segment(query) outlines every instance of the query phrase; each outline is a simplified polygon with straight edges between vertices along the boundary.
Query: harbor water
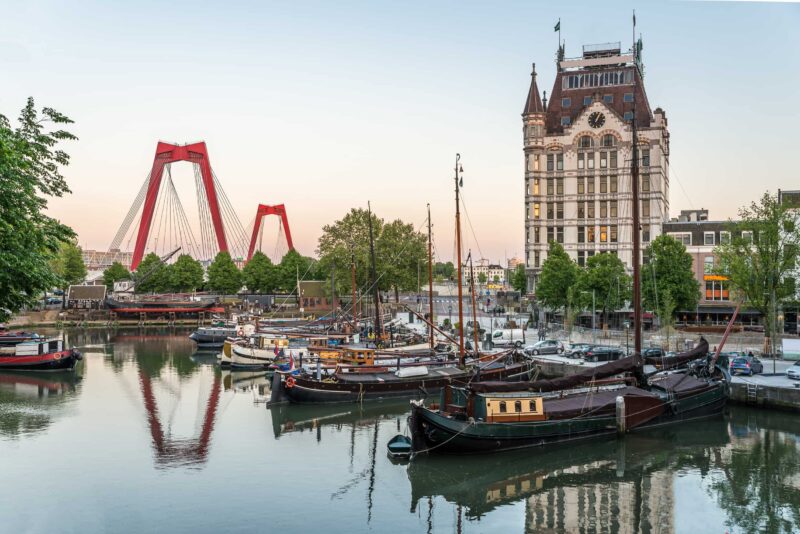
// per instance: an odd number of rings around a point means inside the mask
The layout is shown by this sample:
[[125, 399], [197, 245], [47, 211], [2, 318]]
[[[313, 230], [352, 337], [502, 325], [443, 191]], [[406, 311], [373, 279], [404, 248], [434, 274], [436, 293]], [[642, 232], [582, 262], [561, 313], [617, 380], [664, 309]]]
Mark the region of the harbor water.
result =
[[215, 353], [197, 353], [185, 330], [121, 329], [65, 332], [68, 343], [81, 349], [86, 359], [79, 374], [0, 373], [0, 470], [4, 495], [0, 502], [0, 532], [367, 532], [607, 532], [611, 533], [800, 532], [800, 415], [730, 406], [724, 418], [695, 422], [611, 440], [485, 456], [422, 457], [405, 464], [387, 458], [386, 441], [407, 429], [408, 401], [357, 405], [265, 407], [269, 384], [261, 373], [230, 373], [215, 366]]

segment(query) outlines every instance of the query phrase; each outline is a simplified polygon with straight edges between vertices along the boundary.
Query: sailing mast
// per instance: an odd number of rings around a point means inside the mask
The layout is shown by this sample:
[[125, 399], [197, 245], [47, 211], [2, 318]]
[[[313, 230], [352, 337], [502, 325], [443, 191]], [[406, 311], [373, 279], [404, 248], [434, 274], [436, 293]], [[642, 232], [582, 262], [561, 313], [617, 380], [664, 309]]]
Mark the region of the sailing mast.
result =
[[380, 299], [377, 281], [373, 231], [371, 208], [369, 201], [368, 204], [368, 214], [369, 234], [370, 244], [371, 266], [371, 280], [375, 302], [375, 317], [374, 332], [376, 343], [376, 349], [378, 346], [378, 340], [382, 338], [382, 333], [380, 313]]
[[479, 330], [477, 320], [476, 300], [474, 280], [473, 262], [470, 249], [470, 251], [468, 256], [470, 264], [470, 285], [472, 309], [474, 346], [475, 355], [478, 356]]
[[456, 217], [456, 238], [457, 260], [457, 283], [459, 327], [459, 362], [462, 367], [465, 363], [464, 342], [463, 313], [462, 277], [461, 244], [460, 210], [459, 203], [459, 188], [463, 180], [459, 174], [464, 172], [460, 164], [460, 154], [456, 153], [455, 173], [454, 177], [455, 183]]
[[352, 295], [352, 301], [351, 312], [352, 312], [354, 328], [358, 331], [358, 318], [356, 312], [357, 301], [356, 294], [357, 289], [356, 286], [355, 255], [354, 248], [351, 252], [351, 273]]
[[632, 151], [631, 174], [632, 208], [633, 226], [632, 224], [633, 250], [632, 262], [633, 270], [633, 301], [634, 323], [634, 352], [640, 362], [640, 366], [644, 364], [641, 359], [642, 339], [642, 322], [640, 274], [641, 249], [639, 165], [638, 140], [636, 110], [636, 86], [638, 70], [638, 52], [635, 37], [635, 29], [636, 19], [634, 10], [633, 19], [633, 39], [632, 43], [634, 67], [633, 79], [634, 87], [633, 93], [632, 128]]
[[434, 317], [433, 287], [432, 280], [432, 270], [433, 266], [432, 251], [432, 226], [430, 212], [430, 204], [427, 205], [428, 215], [428, 264], [429, 286], [428, 298], [429, 302], [429, 323], [430, 345], [432, 350], [435, 346], [434, 330], [433, 325], [435, 324]]

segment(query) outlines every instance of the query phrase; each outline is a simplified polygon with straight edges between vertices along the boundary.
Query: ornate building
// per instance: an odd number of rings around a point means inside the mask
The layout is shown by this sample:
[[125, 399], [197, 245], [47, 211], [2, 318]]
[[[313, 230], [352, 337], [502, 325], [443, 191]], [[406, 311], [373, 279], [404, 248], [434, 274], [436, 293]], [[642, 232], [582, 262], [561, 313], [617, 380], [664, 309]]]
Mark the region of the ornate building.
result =
[[522, 116], [525, 160], [525, 185], [526, 267], [530, 291], [535, 293], [536, 282], [551, 241], [561, 243], [571, 258], [581, 265], [591, 256], [605, 252], [617, 254], [630, 270], [632, 265], [632, 200], [630, 179], [632, 127], [634, 104], [640, 156], [642, 248], [662, 232], [662, 224], [669, 219], [669, 136], [665, 112], [660, 107], [652, 111], [643, 84], [640, 40], [634, 51], [621, 52], [620, 43], [584, 46], [581, 58], [565, 59], [563, 46], [559, 50], [556, 75], [549, 103], [546, 92], [541, 98], [534, 64], [530, 88]]

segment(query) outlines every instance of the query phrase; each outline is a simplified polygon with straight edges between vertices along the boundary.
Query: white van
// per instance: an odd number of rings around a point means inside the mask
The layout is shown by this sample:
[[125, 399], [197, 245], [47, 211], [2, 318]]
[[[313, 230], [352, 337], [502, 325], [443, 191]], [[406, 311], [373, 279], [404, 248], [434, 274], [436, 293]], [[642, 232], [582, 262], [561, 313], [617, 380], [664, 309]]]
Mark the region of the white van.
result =
[[494, 346], [507, 346], [522, 347], [527, 342], [534, 341], [533, 337], [530, 337], [530, 332], [526, 332], [523, 336], [523, 329], [499, 329], [493, 331], [491, 340]]

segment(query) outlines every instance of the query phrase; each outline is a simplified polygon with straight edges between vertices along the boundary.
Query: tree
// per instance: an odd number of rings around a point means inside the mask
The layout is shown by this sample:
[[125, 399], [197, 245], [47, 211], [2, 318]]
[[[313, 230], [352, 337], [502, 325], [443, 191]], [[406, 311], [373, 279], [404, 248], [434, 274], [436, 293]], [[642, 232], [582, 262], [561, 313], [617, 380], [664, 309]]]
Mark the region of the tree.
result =
[[499, 275], [495, 275], [493, 278], [493, 282], [496, 284], [499, 284], [501, 282], [500, 277]]
[[285, 254], [277, 268], [277, 275], [276, 280], [278, 289], [291, 293], [296, 290], [297, 284], [297, 280], [311, 280], [315, 279], [315, 262], [312, 258], [304, 257], [295, 250], [291, 250]]
[[536, 298], [541, 304], [554, 310], [566, 309], [568, 302], [568, 290], [576, 283], [578, 276], [578, 266], [568, 255], [564, 250], [561, 244], [551, 240], [549, 247], [547, 259], [542, 263], [542, 269], [536, 289]]
[[686, 250], [685, 246], [671, 236], [663, 234], [652, 241], [645, 251], [648, 262], [642, 269], [642, 278], [641, 285], [643, 306], [658, 313], [662, 323], [668, 318], [662, 317], [662, 313], [665, 309], [662, 302], [664, 293], [668, 293], [672, 301], [673, 309], [688, 310], [694, 310], [699, 300], [699, 284], [695, 278], [692, 265], [692, 257]]
[[266, 255], [259, 251], [256, 251], [250, 260], [244, 267], [242, 271], [243, 279], [244, 283], [249, 291], [253, 292], [268, 293], [273, 293], [278, 285], [278, 269]]
[[119, 262], [115, 262], [103, 272], [103, 280], [109, 291], [113, 291], [114, 283], [118, 281], [131, 279], [131, 274], [127, 268]]
[[630, 299], [631, 282], [630, 277], [626, 274], [624, 264], [616, 255], [608, 253], [600, 253], [587, 259], [586, 268], [581, 270], [576, 284], [579, 292], [577, 298], [584, 309], [591, 306], [592, 292], [594, 290], [595, 304], [603, 312], [605, 324], [607, 322], [608, 312], [622, 308], [626, 300]]
[[[77, 139], [73, 134], [59, 128], [64, 124], [73, 123], [70, 119], [51, 108], [44, 107], [40, 114], [35, 107], [33, 99], [29, 98], [18, 119], [18, 126], [14, 129], [6, 117], [0, 113], [0, 321], [5, 321], [24, 306], [33, 304], [41, 293], [62, 284], [52, 267], [61, 243], [74, 238], [74, 233], [70, 228], [45, 214], [48, 197], [61, 197], [70, 191], [59, 169], [69, 164], [69, 155], [57, 146], [61, 141]], [[48, 124], [54, 126], [53, 130], [47, 129]]]
[[82, 252], [79, 246], [75, 242], [71, 241], [63, 241], [60, 246], [59, 253], [54, 262], [54, 268], [58, 275], [61, 281], [61, 289], [66, 290], [71, 285], [79, 284], [85, 281], [87, 274], [87, 270], [82, 258]]
[[398, 219], [384, 225], [376, 241], [376, 268], [379, 278], [379, 288], [388, 290], [393, 287], [396, 302], [399, 302], [399, 291], [408, 291], [417, 289], [418, 283], [427, 282], [427, 270], [423, 273], [422, 266], [427, 264], [427, 238], [415, 230], [414, 226]]
[[487, 274], [482, 272], [478, 274], [478, 280], [479, 286], [482, 286], [486, 284], [488, 280]]
[[186, 254], [181, 254], [174, 264], [169, 267], [169, 278], [171, 290], [175, 292], [190, 292], [195, 291], [203, 285], [204, 271], [201, 263], [190, 256]]
[[211, 290], [224, 294], [235, 294], [242, 288], [242, 275], [228, 252], [219, 252], [208, 268], [207, 272], [208, 278], [208, 284]]
[[525, 271], [525, 267], [522, 263], [516, 266], [514, 273], [512, 277], [512, 285], [513, 289], [519, 292], [523, 295], [527, 294], [527, 275]]
[[434, 277], [440, 277], [447, 280], [453, 280], [455, 275], [455, 268], [452, 262], [441, 263], [443, 262], [435, 262], [433, 268], [433, 273]]
[[798, 233], [798, 211], [779, 201], [778, 197], [767, 192], [760, 200], [740, 209], [740, 221], [731, 225], [731, 238], [729, 243], [720, 244], [715, 251], [719, 261], [718, 273], [727, 277], [731, 286], [743, 303], [761, 312], [765, 319], [765, 345], [769, 343], [769, 350], [775, 355], [774, 336], [769, 334], [775, 331], [777, 306], [795, 296], [794, 272], [797, 266], [800, 237]]
[[171, 283], [170, 280], [170, 270], [168, 266], [162, 262], [159, 256], [156, 253], [152, 252], [145, 256], [139, 264], [134, 275], [135, 291], [141, 293], [159, 293], [169, 291]]

